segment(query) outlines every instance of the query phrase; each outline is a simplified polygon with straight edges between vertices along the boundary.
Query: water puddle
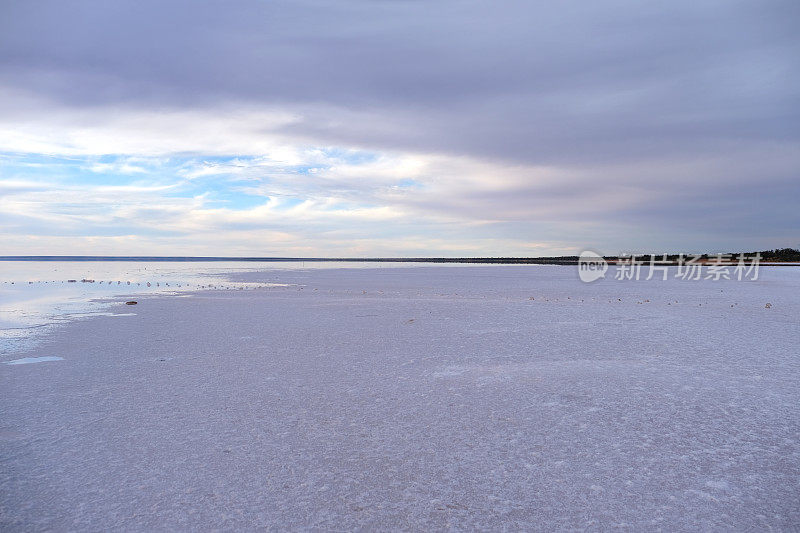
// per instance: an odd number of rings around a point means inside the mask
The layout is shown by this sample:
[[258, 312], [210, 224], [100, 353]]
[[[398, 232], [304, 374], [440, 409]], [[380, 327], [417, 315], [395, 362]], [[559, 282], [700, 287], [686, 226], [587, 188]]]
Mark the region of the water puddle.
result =
[[41, 357], [30, 357], [9, 361], [8, 361], [3, 364], [10, 365], [17, 365], [39, 363], [44, 362], [59, 361], [64, 359], [62, 357], [54, 356], [43, 356]]

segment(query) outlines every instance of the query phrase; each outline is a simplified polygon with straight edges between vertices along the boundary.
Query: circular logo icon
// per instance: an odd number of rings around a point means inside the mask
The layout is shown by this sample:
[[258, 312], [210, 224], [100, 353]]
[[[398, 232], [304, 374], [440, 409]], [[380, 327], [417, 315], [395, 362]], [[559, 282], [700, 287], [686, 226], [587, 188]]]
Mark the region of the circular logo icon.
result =
[[579, 269], [579, 276], [582, 282], [591, 282], [604, 277], [606, 272], [608, 269], [608, 264], [602, 256], [592, 251], [582, 251], [579, 257], [578, 265]]

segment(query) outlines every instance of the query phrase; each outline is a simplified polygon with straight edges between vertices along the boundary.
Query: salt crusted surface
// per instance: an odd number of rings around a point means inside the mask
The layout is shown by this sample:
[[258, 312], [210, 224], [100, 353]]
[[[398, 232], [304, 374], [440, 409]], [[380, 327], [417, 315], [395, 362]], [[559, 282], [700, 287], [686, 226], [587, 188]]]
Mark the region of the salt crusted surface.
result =
[[[575, 267], [503, 266], [273, 271], [237, 275], [240, 280], [296, 284], [259, 290], [206, 292], [187, 297], [140, 297], [134, 316], [84, 319], [51, 333], [31, 351], [2, 356], [8, 361], [31, 357], [62, 357], [44, 364], [0, 365], [0, 530], [36, 530], [373, 529], [665, 529], [792, 529], [800, 526], [800, 268], [764, 268], [757, 282], [578, 282]], [[114, 313], [131, 313], [121, 300]]]

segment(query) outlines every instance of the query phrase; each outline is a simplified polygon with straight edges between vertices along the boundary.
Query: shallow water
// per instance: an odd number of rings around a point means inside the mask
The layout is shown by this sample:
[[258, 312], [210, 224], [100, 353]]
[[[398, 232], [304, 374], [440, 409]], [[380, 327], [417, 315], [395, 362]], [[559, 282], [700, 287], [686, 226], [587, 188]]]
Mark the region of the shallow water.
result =
[[236, 264], [107, 262], [0, 261], [0, 353], [6, 353], [28, 344], [34, 340], [37, 334], [64, 321], [102, 313], [115, 298], [122, 297], [134, 298], [139, 295], [176, 293], [181, 291], [223, 288], [243, 289], [270, 285], [262, 283], [241, 283], [227, 281], [226, 275], [231, 272], [244, 271], [255, 267]]
[[60, 361], [64, 359], [62, 357], [54, 356], [42, 356], [40, 357], [31, 357], [23, 358], [5, 362], [5, 364], [10, 365], [17, 365], [38, 363], [47, 362]]
[[[42, 333], [63, 322], [104, 313], [109, 305], [121, 297], [132, 298], [143, 295], [164, 294], [203, 290], [248, 290], [282, 285], [277, 274], [274, 282], [244, 282], [230, 279], [235, 274], [258, 271], [311, 270], [341, 268], [386, 268], [415, 266], [414, 263], [320, 262], [152, 262], [130, 261], [0, 261], [0, 354], [13, 352], [30, 345]], [[419, 265], [431, 266], [428, 262]], [[448, 264], [440, 266], [460, 266]]]

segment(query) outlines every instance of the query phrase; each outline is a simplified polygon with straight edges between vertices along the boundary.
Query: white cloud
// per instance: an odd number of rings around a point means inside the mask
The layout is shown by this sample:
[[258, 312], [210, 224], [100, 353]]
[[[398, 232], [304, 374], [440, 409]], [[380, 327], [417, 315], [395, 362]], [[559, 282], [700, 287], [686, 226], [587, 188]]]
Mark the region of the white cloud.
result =
[[[605, 164], [533, 165], [459, 154], [377, 149], [373, 146], [356, 144], [328, 145], [326, 135], [319, 138], [287, 132], [287, 128], [309, 119], [301, 112], [276, 111], [262, 106], [156, 110], [94, 107], [79, 109], [21, 98], [15, 111], [0, 117], [0, 144], [8, 153], [50, 154], [76, 161], [96, 177], [83, 183], [64, 181], [47, 161], [25, 160], [14, 168], [36, 170], [38, 179], [8, 174], [9, 159], [0, 162], [0, 215], [7, 230], [0, 234], [0, 243], [8, 253], [52, 253], [70, 238], [93, 253], [108, 253], [104, 247], [136, 247], [123, 253], [154, 253], [160, 247], [175, 253], [263, 255], [267, 253], [354, 254], [458, 254], [501, 255], [574, 253], [583, 246], [633, 248], [649, 242], [650, 246], [689, 249], [697, 236], [707, 240], [725, 232], [721, 225], [670, 240], [664, 230], [707, 210], [730, 189], [753, 187], [752, 176], [764, 171], [772, 184], [791, 189], [799, 160], [790, 143], [732, 143], [711, 154], [653, 158]], [[206, 184], [251, 198], [247, 206], [228, 206], [216, 199], [215, 190], [192, 192]], [[740, 195], [729, 200], [728, 209], [740, 209], [739, 224], [761, 208]], [[768, 236], [754, 247], [780, 245], [781, 234]], [[672, 204], [674, 214], [663, 208]]]

